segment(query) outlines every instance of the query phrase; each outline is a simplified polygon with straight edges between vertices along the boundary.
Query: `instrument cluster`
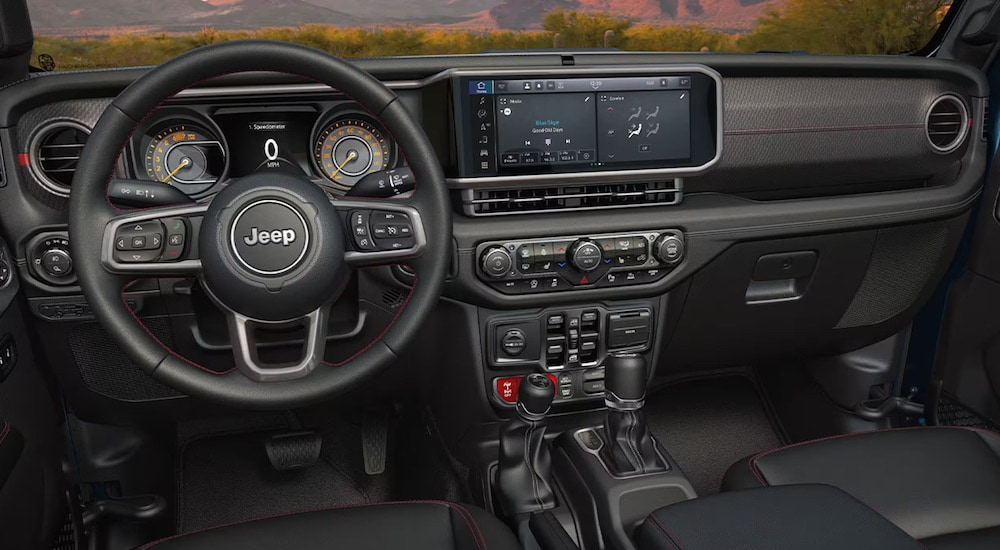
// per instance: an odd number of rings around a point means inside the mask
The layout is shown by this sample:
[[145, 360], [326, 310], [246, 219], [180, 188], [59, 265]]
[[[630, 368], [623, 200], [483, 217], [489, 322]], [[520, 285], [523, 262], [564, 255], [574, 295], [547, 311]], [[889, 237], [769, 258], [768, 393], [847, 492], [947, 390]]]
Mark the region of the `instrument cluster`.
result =
[[377, 119], [353, 105], [341, 104], [326, 108], [314, 105], [181, 107], [167, 107], [141, 126], [131, 144], [131, 172], [135, 178], [170, 185], [196, 200], [214, 194], [226, 181], [261, 171], [279, 171], [310, 179], [334, 195], [345, 195], [367, 175], [388, 172], [398, 167], [401, 158], [397, 146]]

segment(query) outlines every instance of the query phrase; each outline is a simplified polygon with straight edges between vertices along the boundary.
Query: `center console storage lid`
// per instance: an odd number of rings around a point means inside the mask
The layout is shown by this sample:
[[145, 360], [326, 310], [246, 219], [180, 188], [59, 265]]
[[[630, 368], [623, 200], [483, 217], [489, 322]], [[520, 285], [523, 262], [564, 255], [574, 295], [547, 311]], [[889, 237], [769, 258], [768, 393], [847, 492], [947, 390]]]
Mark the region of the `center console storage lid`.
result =
[[921, 549], [922, 545], [877, 513], [843, 491], [828, 485], [791, 485], [723, 493], [674, 504], [653, 512], [637, 530], [636, 541], [639, 550], [761, 549], [776, 550], [809, 548], [813, 550], [840, 550], [846, 548], [878, 548], [886, 550]]

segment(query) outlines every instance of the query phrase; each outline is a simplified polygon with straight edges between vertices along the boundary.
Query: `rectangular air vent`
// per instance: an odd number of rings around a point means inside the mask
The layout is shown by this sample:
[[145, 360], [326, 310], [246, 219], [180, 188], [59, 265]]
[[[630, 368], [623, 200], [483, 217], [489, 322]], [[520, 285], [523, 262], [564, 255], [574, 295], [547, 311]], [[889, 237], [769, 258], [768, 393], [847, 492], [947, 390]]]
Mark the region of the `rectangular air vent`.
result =
[[482, 216], [566, 210], [619, 208], [678, 204], [682, 198], [682, 179], [675, 179], [661, 182], [562, 186], [554, 187], [526, 187], [514, 189], [463, 190], [462, 195], [464, 213], [471, 216]]

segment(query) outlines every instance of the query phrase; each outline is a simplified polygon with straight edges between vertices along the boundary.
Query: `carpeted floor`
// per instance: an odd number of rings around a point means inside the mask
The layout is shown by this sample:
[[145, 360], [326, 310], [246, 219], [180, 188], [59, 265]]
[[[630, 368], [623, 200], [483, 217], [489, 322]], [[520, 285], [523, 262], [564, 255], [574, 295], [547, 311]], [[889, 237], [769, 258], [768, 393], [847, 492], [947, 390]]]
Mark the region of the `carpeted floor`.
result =
[[726, 470], [735, 462], [751, 454], [780, 446], [784, 443], [765, 410], [762, 400], [750, 378], [740, 375], [727, 375], [677, 382], [652, 390], [647, 396], [645, 410], [651, 430], [660, 443], [679, 464], [700, 496], [717, 493]]

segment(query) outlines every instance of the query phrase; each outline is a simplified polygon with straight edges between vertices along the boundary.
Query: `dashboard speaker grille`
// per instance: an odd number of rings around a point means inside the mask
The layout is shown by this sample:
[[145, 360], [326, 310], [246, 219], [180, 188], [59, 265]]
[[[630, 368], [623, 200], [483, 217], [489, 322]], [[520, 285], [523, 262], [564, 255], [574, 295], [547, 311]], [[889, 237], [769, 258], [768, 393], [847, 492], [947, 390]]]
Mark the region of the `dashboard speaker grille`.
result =
[[[136, 366], [121, 349], [97, 323], [81, 323], [70, 330], [67, 340], [84, 382], [89, 389], [97, 393], [116, 400], [134, 402], [154, 400], [178, 397], [182, 395], [159, 383]], [[173, 347], [173, 332], [170, 327], [169, 320], [165, 318], [151, 318], [143, 320], [148, 330], [169, 347]]]
[[948, 94], [940, 97], [935, 100], [928, 112], [926, 123], [926, 130], [928, 139], [932, 147], [938, 152], [947, 153], [955, 150], [963, 143], [968, 133], [969, 125], [969, 114], [964, 102], [956, 96]]
[[526, 187], [510, 189], [495, 189], [467, 190], [463, 192], [463, 207], [466, 214], [472, 216], [482, 216], [541, 212], [559, 210], [599, 209], [678, 204], [682, 198], [682, 180], [674, 179], [662, 182], [540, 187]]
[[31, 141], [30, 152], [31, 168], [39, 182], [50, 191], [60, 196], [68, 196], [74, 174], [82, 151], [86, 143], [90, 130], [81, 124], [71, 121], [57, 121], [38, 129]]

